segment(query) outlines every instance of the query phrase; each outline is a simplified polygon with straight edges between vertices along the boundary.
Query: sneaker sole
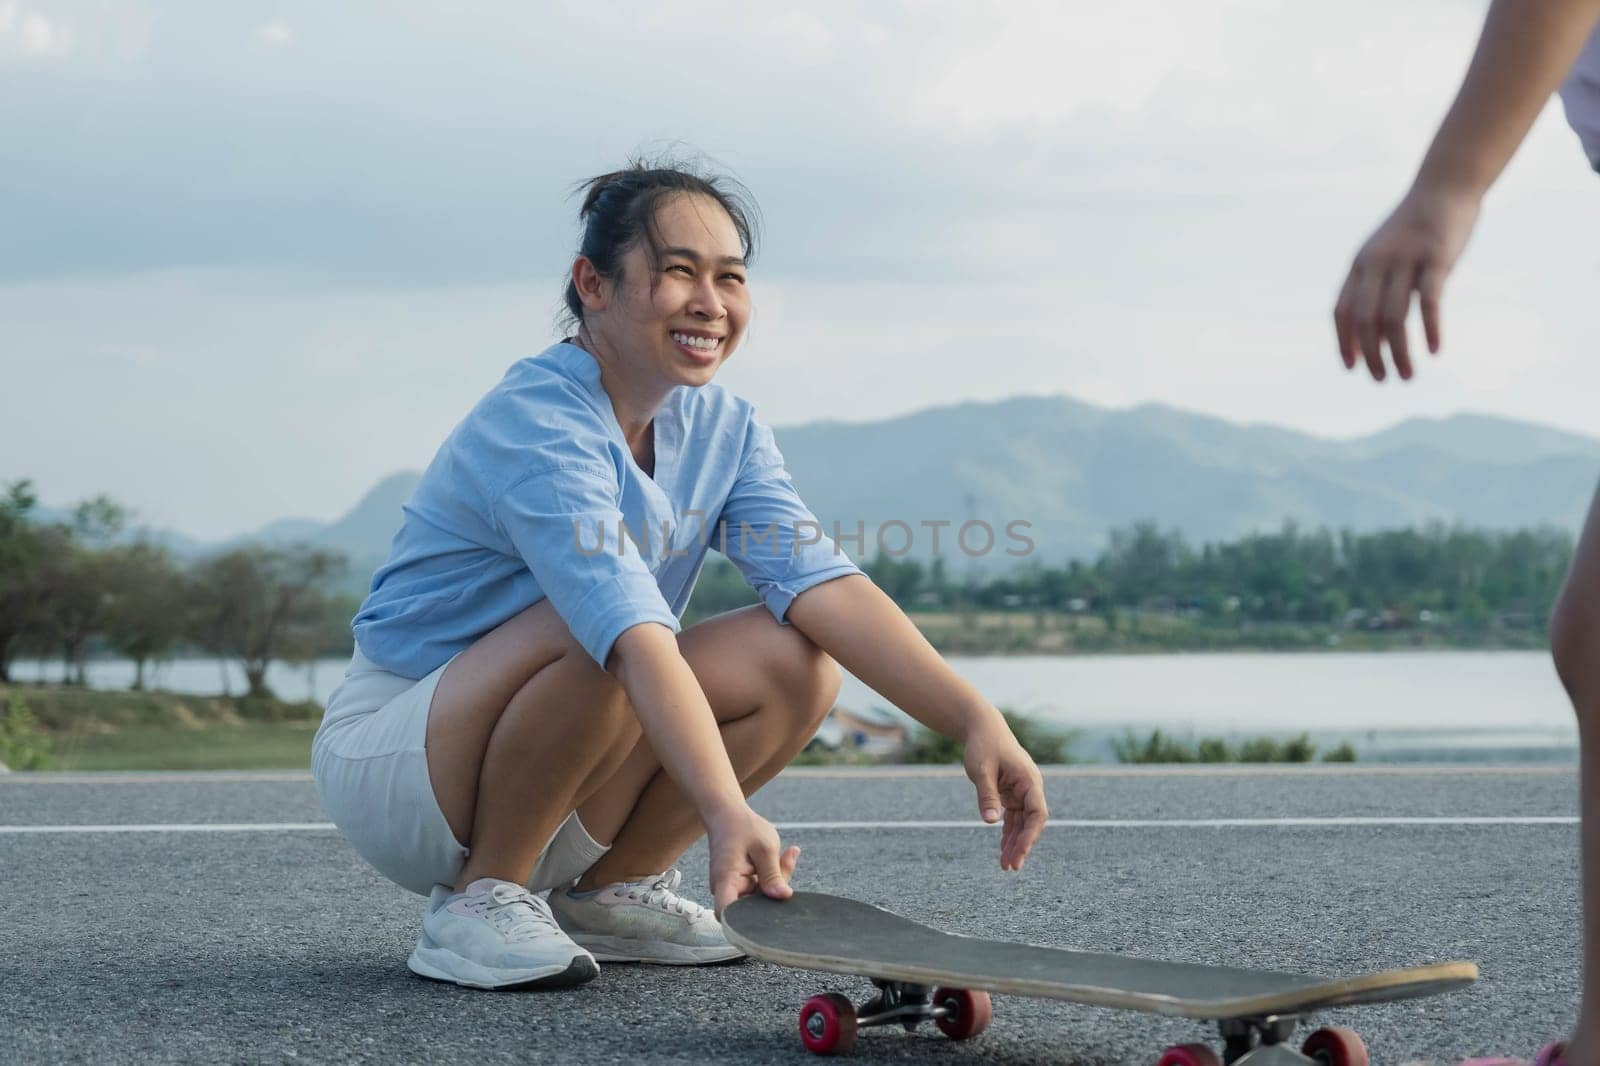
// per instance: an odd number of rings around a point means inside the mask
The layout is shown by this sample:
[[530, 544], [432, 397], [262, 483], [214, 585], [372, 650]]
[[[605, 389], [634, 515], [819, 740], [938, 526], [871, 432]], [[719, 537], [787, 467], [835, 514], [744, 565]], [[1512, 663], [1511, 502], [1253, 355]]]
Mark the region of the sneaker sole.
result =
[[729, 962], [746, 957], [745, 952], [731, 945], [704, 947], [692, 947], [661, 941], [647, 941], [599, 936], [584, 936], [580, 934], [573, 936], [574, 941], [590, 952], [598, 962], [613, 963], [639, 963], [674, 966], [693, 966]]
[[585, 983], [598, 976], [599, 968], [595, 959], [588, 955], [577, 955], [568, 962], [532, 969], [502, 969], [482, 966], [443, 948], [418, 946], [406, 963], [411, 971], [422, 977], [459, 986], [490, 990], [568, 987]]

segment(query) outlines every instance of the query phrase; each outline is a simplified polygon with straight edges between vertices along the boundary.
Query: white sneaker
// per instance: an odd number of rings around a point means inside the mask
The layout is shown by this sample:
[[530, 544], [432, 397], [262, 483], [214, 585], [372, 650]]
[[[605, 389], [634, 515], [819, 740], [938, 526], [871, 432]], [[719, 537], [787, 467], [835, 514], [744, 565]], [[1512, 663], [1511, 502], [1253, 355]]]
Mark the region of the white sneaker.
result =
[[671, 965], [697, 965], [741, 958], [745, 953], [728, 942], [712, 910], [675, 894], [682, 874], [674, 868], [660, 875], [634, 882], [616, 882], [582, 899], [574, 899], [565, 888], [551, 890], [548, 904], [556, 919], [576, 943], [588, 949], [598, 961], [610, 962], [644, 962]]
[[515, 883], [484, 877], [469, 884], [463, 893], [453, 897], [448, 887], [436, 885], [423, 920], [423, 932], [407, 964], [410, 969], [421, 976], [469, 987], [492, 989], [525, 986], [558, 986], [582, 984], [599, 974], [595, 958], [567, 936], [554, 920], [546, 903]]

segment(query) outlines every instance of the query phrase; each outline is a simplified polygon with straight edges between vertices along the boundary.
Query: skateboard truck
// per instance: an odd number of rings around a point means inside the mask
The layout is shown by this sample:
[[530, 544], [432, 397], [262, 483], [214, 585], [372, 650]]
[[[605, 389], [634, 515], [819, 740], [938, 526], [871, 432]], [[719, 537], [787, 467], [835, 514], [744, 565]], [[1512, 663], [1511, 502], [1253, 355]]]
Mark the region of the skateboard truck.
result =
[[1229, 1019], [1218, 1021], [1219, 1033], [1224, 1043], [1223, 1061], [1231, 1066], [1236, 1063], [1259, 1064], [1263, 1066], [1273, 1062], [1294, 1063], [1311, 1063], [1316, 1061], [1300, 1054], [1286, 1046], [1300, 1019], [1296, 1015], [1274, 1016], [1257, 1018]]
[[1219, 1033], [1224, 1043], [1224, 1053], [1219, 1059], [1209, 1045], [1189, 1044], [1168, 1048], [1159, 1061], [1158, 1066], [1333, 1066], [1367, 1066], [1369, 1060], [1364, 1044], [1353, 1030], [1341, 1028], [1326, 1028], [1314, 1030], [1298, 1050], [1288, 1043], [1301, 1019], [1299, 1015], [1286, 1014], [1223, 1019], [1217, 1021]]
[[801, 1039], [807, 1048], [817, 1054], [835, 1054], [850, 1050], [858, 1029], [900, 1023], [910, 1033], [923, 1021], [931, 1021], [949, 1038], [962, 1041], [986, 1030], [993, 1013], [988, 993], [884, 979], [873, 979], [879, 994], [858, 1007], [847, 997], [837, 992], [814, 996], [803, 1006], [799, 1020]]

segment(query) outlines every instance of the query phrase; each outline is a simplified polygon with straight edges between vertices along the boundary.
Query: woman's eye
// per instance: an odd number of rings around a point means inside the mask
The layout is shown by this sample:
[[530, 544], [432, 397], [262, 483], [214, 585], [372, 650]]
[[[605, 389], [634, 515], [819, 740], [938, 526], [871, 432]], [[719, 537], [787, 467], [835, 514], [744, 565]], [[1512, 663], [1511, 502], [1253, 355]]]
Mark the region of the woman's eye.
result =
[[730, 280], [742, 285], [745, 281], [745, 279], [742, 275], [735, 273], [730, 273], [722, 275], [723, 280]]
[[686, 275], [692, 276], [693, 272], [691, 268], [683, 264], [675, 264], [668, 267], [668, 271], [680, 271]]

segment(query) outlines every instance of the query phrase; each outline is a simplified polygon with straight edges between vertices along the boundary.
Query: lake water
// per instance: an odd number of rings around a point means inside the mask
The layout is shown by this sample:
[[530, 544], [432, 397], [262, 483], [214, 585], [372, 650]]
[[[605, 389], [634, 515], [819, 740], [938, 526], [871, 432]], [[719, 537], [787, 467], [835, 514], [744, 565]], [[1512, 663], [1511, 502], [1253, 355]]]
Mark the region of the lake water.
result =
[[[949, 657], [950, 665], [996, 705], [1085, 731], [1079, 753], [1100, 758], [1109, 750], [1109, 739], [1128, 729], [1164, 728], [1185, 737], [1309, 733], [1324, 748], [1348, 739], [1364, 759], [1571, 760], [1576, 758], [1576, 731], [1572, 713], [1547, 654], [1535, 652], [1416, 652], [1287, 654], [1252, 653], [1047, 657]], [[197, 695], [244, 691], [244, 677], [238, 666], [209, 659], [178, 659], [147, 668], [147, 685]], [[324, 701], [342, 678], [346, 660], [327, 659], [300, 666], [273, 665], [267, 681], [282, 698]], [[132, 682], [132, 663], [99, 659], [88, 666], [89, 684], [96, 688], [125, 688]], [[847, 674], [838, 703], [846, 708], [887, 707], [889, 702]], [[21, 660], [12, 666], [16, 681], [60, 679], [60, 663]]]

